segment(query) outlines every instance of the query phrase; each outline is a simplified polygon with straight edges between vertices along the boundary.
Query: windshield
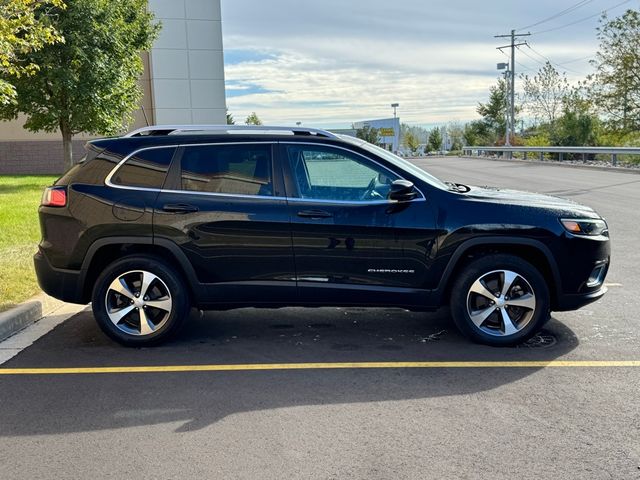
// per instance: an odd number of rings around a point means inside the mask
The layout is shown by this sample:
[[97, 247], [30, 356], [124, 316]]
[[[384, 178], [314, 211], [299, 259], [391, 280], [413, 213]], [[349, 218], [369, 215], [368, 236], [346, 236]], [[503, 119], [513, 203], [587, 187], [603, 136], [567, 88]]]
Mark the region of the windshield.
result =
[[410, 162], [382, 148], [369, 143], [363, 140], [346, 135], [339, 135], [341, 139], [345, 140], [364, 149], [377, 156], [383, 158], [393, 164], [437, 188], [444, 190], [450, 190], [450, 186], [449, 186], [439, 179], [431, 175]]

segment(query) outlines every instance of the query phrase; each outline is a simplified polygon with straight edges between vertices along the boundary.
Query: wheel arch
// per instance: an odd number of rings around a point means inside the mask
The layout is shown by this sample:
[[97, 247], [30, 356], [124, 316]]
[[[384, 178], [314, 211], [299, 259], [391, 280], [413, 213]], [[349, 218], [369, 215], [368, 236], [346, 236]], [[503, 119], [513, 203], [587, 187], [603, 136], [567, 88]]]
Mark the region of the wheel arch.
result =
[[438, 303], [442, 304], [450, 295], [452, 286], [457, 274], [470, 262], [474, 259], [488, 254], [499, 253], [515, 255], [527, 261], [540, 271], [548, 284], [551, 297], [551, 305], [554, 306], [561, 294], [561, 278], [557, 264], [549, 248], [540, 241], [533, 239], [513, 237], [483, 237], [468, 240], [459, 245], [451, 257], [446, 267], [438, 288], [439, 294]]
[[124, 256], [138, 253], [146, 255], [157, 256], [171, 265], [182, 275], [189, 290], [189, 294], [195, 305], [201, 295], [199, 282], [192, 266], [186, 256], [176, 244], [167, 239], [153, 239], [149, 237], [107, 237], [95, 241], [88, 249], [81, 268], [80, 284], [82, 291], [82, 298], [85, 302], [89, 302], [91, 298], [91, 293], [96, 280], [103, 268], [115, 260]]

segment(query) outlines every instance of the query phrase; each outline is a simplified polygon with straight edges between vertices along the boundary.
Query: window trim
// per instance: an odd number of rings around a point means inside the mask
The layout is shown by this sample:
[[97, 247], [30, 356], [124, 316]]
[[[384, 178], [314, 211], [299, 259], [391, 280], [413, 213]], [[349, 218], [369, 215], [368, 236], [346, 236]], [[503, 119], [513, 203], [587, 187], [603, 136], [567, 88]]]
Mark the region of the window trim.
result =
[[[127, 186], [114, 184], [111, 180], [119, 168], [131, 157], [142, 151], [163, 148], [178, 148], [177, 153], [182, 147], [197, 146], [225, 145], [270, 144], [274, 146], [280, 146], [284, 148], [288, 145], [307, 145], [327, 147], [343, 150], [361, 157], [376, 164], [397, 176], [404, 177], [385, 165], [367, 156], [348, 148], [332, 144], [319, 142], [296, 142], [272, 140], [270, 141], [261, 141], [241, 142], [243, 141], [195, 143], [153, 146], [145, 147], [135, 150], [123, 158], [111, 171], [105, 179], [105, 185], [112, 188], [163, 193], [169, 193], [195, 195], [202, 195], [226, 198], [240, 198], [283, 201], [301, 203], [319, 203], [353, 205], [391, 205], [402, 203], [425, 202], [426, 196], [419, 187], [415, 186], [421, 197], [404, 202], [400, 202], [386, 199], [380, 200], [356, 200], [350, 201], [340, 200], [310, 199], [288, 196], [288, 192], [283, 196], [269, 196], [190, 191], [186, 190]], [[279, 165], [282, 172], [285, 176], [290, 176], [290, 168], [288, 158], [277, 158], [282, 152], [278, 149], [272, 159], [273, 165]], [[176, 159], [174, 158], [169, 168], [168, 176]]]
[[[282, 153], [286, 153], [287, 145], [309, 145], [342, 150], [360, 157], [381, 167], [401, 179], [406, 179], [402, 175], [383, 164], [367, 156], [353, 150], [336, 145], [316, 142], [300, 142], [280, 141], [280, 145], [284, 148]], [[397, 204], [397, 201], [387, 199], [377, 200], [340, 200], [318, 199], [296, 197], [287, 195], [287, 200], [292, 202], [305, 203], [343, 204], [361, 205], [392, 204]], [[287, 153], [285, 158], [282, 159], [283, 166], [286, 165], [286, 175], [293, 179], [292, 174], [290, 161]], [[413, 181], [415, 190], [420, 194], [420, 197], [401, 203], [406, 203], [426, 201], [426, 197]]]
[[[111, 171], [105, 179], [105, 185], [113, 188], [164, 193], [174, 193], [194, 195], [203, 195], [220, 197], [261, 199], [272, 200], [285, 200], [288, 198], [281, 196], [274, 196], [254, 195], [191, 191], [187, 190], [143, 187], [138, 187], [113, 184], [112, 178], [120, 167], [131, 157], [142, 151], [165, 148], [176, 148], [177, 152], [186, 147], [196, 146], [241, 145], [266, 144], [273, 145], [279, 143], [275, 141], [264, 141], [240, 142], [236, 141], [234, 142], [218, 142], [186, 144], [165, 145], [140, 148], [125, 156]], [[168, 175], [175, 161], [175, 155], [172, 161], [172, 165], [170, 165]], [[272, 154], [272, 171], [275, 160]], [[271, 181], [275, 184], [275, 178]]]

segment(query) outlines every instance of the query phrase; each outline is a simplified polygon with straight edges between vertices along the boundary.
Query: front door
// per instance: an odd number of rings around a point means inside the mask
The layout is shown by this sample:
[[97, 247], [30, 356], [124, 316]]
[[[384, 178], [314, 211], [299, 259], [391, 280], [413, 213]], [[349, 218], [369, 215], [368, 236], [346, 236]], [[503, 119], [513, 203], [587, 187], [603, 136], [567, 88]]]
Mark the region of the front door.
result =
[[415, 222], [425, 207], [424, 197], [401, 204], [387, 200], [391, 182], [401, 177], [397, 174], [378, 163], [355, 152], [336, 146], [294, 142], [281, 144], [281, 149], [287, 184], [298, 289], [301, 300], [308, 303], [359, 304], [373, 303], [407, 305], [418, 302], [424, 277], [421, 265], [405, 254], [403, 240], [399, 235], [404, 227]]
[[214, 303], [244, 303], [251, 304], [288, 302], [295, 297], [295, 278], [288, 209], [282, 186], [280, 171], [274, 164], [273, 148], [275, 143], [248, 143], [193, 145], [183, 146], [178, 153], [178, 167], [172, 167], [171, 183], [158, 196], [154, 217], [154, 234], [156, 238], [167, 238], [179, 245], [190, 261], [200, 282], [207, 285], [208, 301]]

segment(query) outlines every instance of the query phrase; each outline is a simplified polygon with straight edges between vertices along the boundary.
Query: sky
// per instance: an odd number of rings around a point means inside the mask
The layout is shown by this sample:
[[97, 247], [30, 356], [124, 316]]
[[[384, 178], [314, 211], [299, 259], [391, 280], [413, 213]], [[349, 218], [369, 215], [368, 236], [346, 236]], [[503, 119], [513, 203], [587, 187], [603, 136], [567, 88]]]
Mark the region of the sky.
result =
[[392, 103], [399, 102], [398, 115], [404, 123], [429, 127], [453, 121], [464, 122], [477, 118], [476, 105], [487, 100], [489, 89], [499, 75], [495, 63], [509, 60], [495, 48], [507, 44], [510, 40], [493, 37], [513, 30], [534, 35], [524, 38], [530, 46], [521, 46], [516, 52], [516, 73], [533, 75], [548, 58], [560, 72], [565, 70], [570, 81], [577, 81], [592, 71], [590, 62], [598, 48], [596, 29], [600, 12], [607, 10], [610, 17], [621, 15], [628, 8], [640, 8], [640, 0], [510, 0], [221, 0], [228, 109], [239, 122], [254, 110], [265, 124], [302, 124], [310, 127], [347, 128], [355, 121], [393, 116]]

